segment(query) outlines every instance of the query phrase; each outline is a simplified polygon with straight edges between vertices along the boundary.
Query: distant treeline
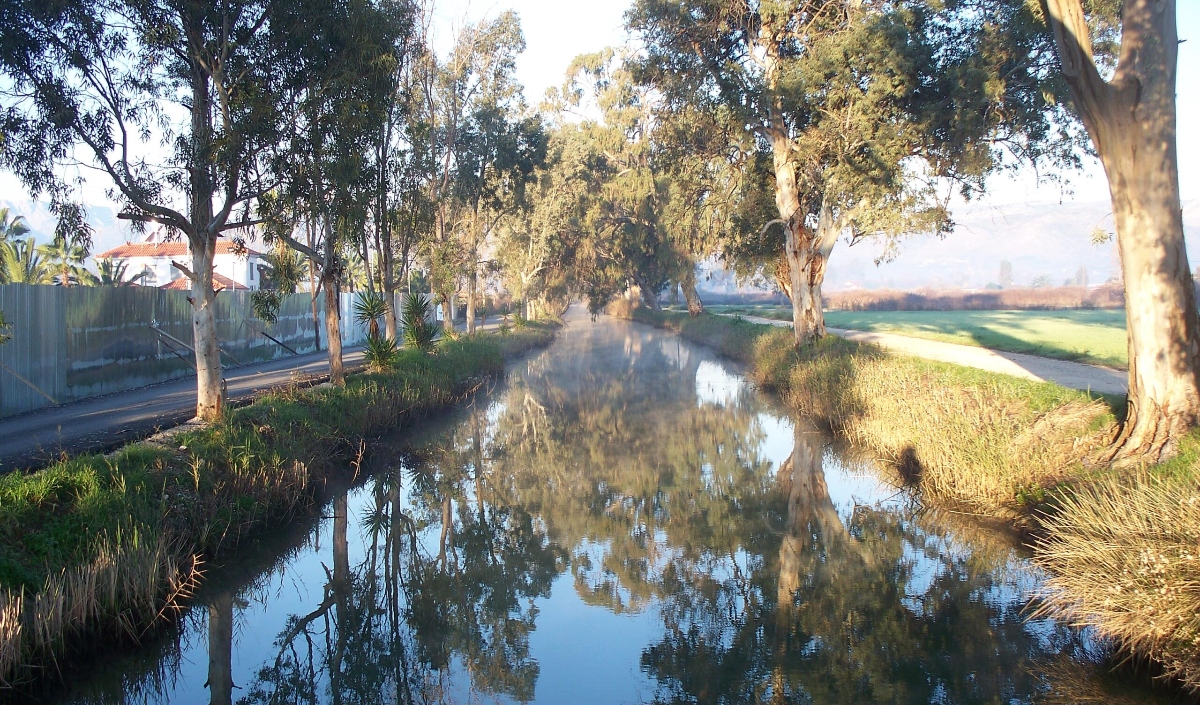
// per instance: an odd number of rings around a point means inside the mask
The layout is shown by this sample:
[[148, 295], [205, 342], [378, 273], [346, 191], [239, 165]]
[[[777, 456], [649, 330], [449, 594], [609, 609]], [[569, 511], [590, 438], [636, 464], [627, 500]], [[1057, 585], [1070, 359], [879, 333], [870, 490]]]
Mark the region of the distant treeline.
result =
[[929, 290], [911, 292], [888, 290], [861, 290], [830, 293], [825, 296], [826, 310], [871, 311], [1022, 310], [1078, 309], [1083, 308], [1121, 308], [1125, 304], [1122, 285], [1110, 283], [1094, 288], [1071, 286], [1019, 289], [992, 290], [976, 292]]

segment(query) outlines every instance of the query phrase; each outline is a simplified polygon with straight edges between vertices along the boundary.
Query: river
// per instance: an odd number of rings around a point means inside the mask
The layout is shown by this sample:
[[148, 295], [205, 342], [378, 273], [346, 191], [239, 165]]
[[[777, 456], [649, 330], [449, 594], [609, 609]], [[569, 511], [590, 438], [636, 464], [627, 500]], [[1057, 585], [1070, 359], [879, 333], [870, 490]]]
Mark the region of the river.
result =
[[885, 482], [874, 461], [835, 441], [751, 388], [735, 367], [669, 333], [624, 321], [574, 316], [553, 346], [514, 365], [506, 382], [449, 417], [386, 440], [347, 490], [337, 493], [318, 520], [300, 523], [210, 570], [210, 579], [176, 629], [133, 652], [112, 656], [68, 677], [63, 703], [509, 703], [949, 703], [1152, 702], [1149, 695], [1094, 666], [1100, 650], [1084, 636], [1050, 622], [1027, 619], [1027, 603], [1040, 575], [1011, 540], [948, 514], [922, 510], [910, 495]]

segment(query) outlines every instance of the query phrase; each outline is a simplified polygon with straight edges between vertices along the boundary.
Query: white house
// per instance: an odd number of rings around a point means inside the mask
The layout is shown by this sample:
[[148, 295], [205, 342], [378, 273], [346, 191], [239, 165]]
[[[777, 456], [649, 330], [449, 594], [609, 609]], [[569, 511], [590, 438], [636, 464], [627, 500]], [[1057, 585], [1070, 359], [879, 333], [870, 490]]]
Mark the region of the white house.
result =
[[[144, 278], [139, 281], [139, 285], [185, 290], [191, 288], [191, 283], [180, 271], [171, 264], [173, 260], [191, 268], [190, 251], [187, 242], [140, 242], [125, 244], [96, 255], [96, 259], [108, 259], [126, 263], [126, 277], [131, 278], [145, 272]], [[221, 290], [257, 290], [260, 286], [262, 269], [269, 268], [262, 254], [248, 247], [241, 253], [236, 252], [232, 242], [221, 240], [217, 244], [214, 260], [214, 288]]]

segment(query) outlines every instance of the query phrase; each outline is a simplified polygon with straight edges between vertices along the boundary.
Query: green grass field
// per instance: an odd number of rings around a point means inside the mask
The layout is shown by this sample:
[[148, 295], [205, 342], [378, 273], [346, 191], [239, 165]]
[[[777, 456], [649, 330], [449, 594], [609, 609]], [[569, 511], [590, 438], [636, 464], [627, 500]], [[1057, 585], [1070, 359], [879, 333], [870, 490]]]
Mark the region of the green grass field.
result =
[[[831, 327], [890, 333], [1030, 354], [1122, 368], [1127, 367], [1127, 347], [1124, 310], [1090, 310], [1030, 311], [898, 311], [855, 312], [826, 311], [826, 323]], [[791, 311], [778, 306], [712, 306], [714, 312], [757, 316], [788, 320]]]

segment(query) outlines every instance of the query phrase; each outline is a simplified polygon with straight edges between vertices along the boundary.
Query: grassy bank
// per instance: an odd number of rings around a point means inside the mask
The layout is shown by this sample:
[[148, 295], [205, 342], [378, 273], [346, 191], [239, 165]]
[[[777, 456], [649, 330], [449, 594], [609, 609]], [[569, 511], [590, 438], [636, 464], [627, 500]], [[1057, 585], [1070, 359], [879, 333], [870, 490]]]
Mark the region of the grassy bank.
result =
[[[1087, 310], [1022, 311], [829, 311], [824, 315], [827, 325], [836, 328], [888, 333], [1073, 361], [1077, 361], [1123, 369], [1127, 366], [1127, 345], [1124, 310], [1091, 309]], [[791, 311], [782, 307], [761, 307], [713, 306], [713, 312], [756, 316], [781, 320], [791, 320]]]
[[1109, 403], [1066, 388], [883, 352], [878, 348], [831, 337], [806, 350], [794, 350], [790, 330], [710, 315], [697, 317], [637, 310], [633, 318], [672, 330], [745, 363], [755, 384], [775, 392], [800, 413], [813, 416], [889, 463], [903, 480], [918, 487], [927, 500], [1035, 530], [1035, 558], [1051, 575], [1039, 597], [1043, 613], [1091, 629], [1126, 655], [1192, 691], [1200, 690], [1200, 494], [1197, 490], [1200, 436], [1188, 437], [1174, 461], [1133, 473], [1091, 469], [1087, 462], [1112, 438], [1116, 421]]
[[100, 642], [135, 642], [162, 623], [194, 589], [202, 571], [202, 558], [217, 555], [254, 531], [285, 522], [314, 505], [328, 476], [360, 452], [366, 439], [454, 403], [503, 371], [505, 359], [551, 341], [556, 328], [544, 324], [503, 336], [481, 336], [446, 342], [432, 356], [404, 350], [390, 371], [350, 375], [344, 388], [280, 389], [230, 413], [224, 422], [173, 435], [170, 444], [136, 443], [110, 456], [90, 455], [69, 459], [31, 474], [11, 474], [0, 478], [0, 687], [37, 680], [76, 649], [96, 649]]

